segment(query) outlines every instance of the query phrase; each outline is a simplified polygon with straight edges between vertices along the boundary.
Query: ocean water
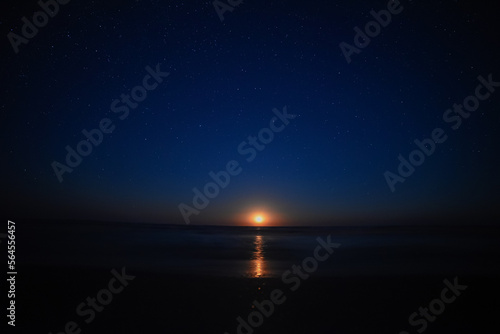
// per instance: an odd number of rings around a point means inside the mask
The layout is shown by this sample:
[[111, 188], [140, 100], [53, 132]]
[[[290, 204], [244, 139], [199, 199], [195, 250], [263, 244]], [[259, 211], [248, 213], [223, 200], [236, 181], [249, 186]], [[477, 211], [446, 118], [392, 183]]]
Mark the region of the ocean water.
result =
[[167, 226], [132, 224], [28, 224], [18, 229], [18, 257], [26, 265], [102, 268], [113, 268], [125, 266], [133, 270], [207, 276], [242, 277], [279, 277], [293, 265], [300, 265], [305, 258], [313, 256], [319, 238], [341, 244], [326, 261], [319, 263], [314, 275], [328, 277], [370, 275], [496, 275], [500, 273], [498, 262], [500, 255], [498, 244], [500, 234], [498, 229], [473, 227], [445, 228], [417, 227], [343, 228], [307, 227], [223, 227], [201, 226]]
[[[255, 302], [267, 301], [276, 289], [281, 290], [287, 302], [274, 305], [273, 314], [265, 317], [252, 333], [344, 333], [418, 333], [423, 323], [419, 316], [420, 326], [410, 322], [410, 317], [422, 307], [429, 307], [447, 285], [443, 282], [456, 280], [467, 288], [432, 321], [426, 322], [426, 333], [495, 333], [500, 309], [498, 230], [493, 228], [451, 228], [407, 227], [359, 228], [258, 228], [141, 225], [137, 224], [49, 223], [44, 224], [16, 222], [16, 255], [18, 278], [16, 283], [17, 329], [19, 333], [62, 333], [68, 321], [75, 321], [84, 333], [183, 333], [250, 334], [240, 328], [241, 318], [248, 322], [256, 310]], [[105, 291], [112, 276], [112, 268], [120, 272], [124, 269], [135, 278], [95, 315], [95, 320], [90, 321], [77, 312], [78, 306]], [[318, 237], [340, 245], [333, 253], [311, 269], [311, 260], [318, 245]], [[309, 265], [309, 277], [302, 279], [289, 275], [292, 267]]]

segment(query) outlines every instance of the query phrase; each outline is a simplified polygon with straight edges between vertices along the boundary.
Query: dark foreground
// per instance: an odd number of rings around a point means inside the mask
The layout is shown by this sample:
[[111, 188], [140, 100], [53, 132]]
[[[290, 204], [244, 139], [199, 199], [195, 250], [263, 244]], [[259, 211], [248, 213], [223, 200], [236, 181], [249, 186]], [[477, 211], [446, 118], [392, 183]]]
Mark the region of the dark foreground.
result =
[[[115, 229], [115, 239], [100, 238], [112, 231], [106, 228], [80, 229], [72, 236], [73, 229], [18, 233], [20, 256], [16, 286], [16, 333], [242, 333], [401, 333], [484, 333], [497, 332], [497, 321], [500, 310], [497, 233], [493, 230], [445, 233], [441, 231], [395, 230], [316, 231], [306, 230], [269, 231], [256, 229], [221, 231], [194, 230], [184, 231], [164, 229], [141, 233], [127, 227], [127, 233], [120, 234], [123, 228]], [[294, 265], [302, 265], [305, 258], [312, 257], [318, 243], [315, 235], [326, 237], [333, 232], [332, 240], [340, 241], [340, 246], [304, 278], [286, 271]], [[199, 243], [199, 249], [191, 250], [193, 240]], [[184, 248], [177, 242], [181, 239], [191, 248]], [[162, 237], [158, 240], [144, 236], [149, 234]]]
[[[76, 312], [77, 306], [89, 296], [95, 297], [99, 290], [106, 287], [111, 276], [109, 272], [68, 269], [41, 268], [37, 270], [24, 271], [24, 276], [31, 278], [20, 283], [19, 313], [17, 319], [19, 332], [59, 333], [68, 321], [76, 321], [84, 333], [237, 333], [237, 317], [248, 318], [254, 300], [261, 301], [268, 299], [272, 290], [279, 289], [284, 291], [285, 299], [254, 333], [398, 333], [403, 330], [413, 333], [423, 325], [413, 327], [408, 324], [408, 317], [420, 307], [427, 307], [433, 299], [439, 298], [444, 285], [442, 277], [413, 277], [311, 278], [294, 292], [283, 289], [283, 283], [277, 279], [209, 278], [179, 277], [141, 272], [134, 273], [136, 278], [119, 294], [88, 324]], [[498, 278], [472, 277], [459, 277], [459, 283], [467, 286], [466, 290], [433, 321], [428, 323], [427, 333], [485, 333], [497, 327], [500, 291]]]

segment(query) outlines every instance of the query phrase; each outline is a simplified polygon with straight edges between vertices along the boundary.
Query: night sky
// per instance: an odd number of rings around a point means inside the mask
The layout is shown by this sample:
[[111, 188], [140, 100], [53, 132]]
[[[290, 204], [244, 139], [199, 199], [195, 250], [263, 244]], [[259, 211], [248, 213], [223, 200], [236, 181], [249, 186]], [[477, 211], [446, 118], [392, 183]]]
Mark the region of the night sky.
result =
[[[9, 219], [88, 220], [186, 224], [178, 205], [185, 204], [198, 212], [189, 216], [190, 224], [246, 225], [253, 213], [263, 213], [269, 225], [310, 225], [440, 223], [498, 223], [499, 156], [500, 84], [479, 88], [483, 98], [475, 111], [446, 111], [475, 93], [481, 78], [500, 83], [500, 29], [496, 13], [489, 5], [463, 1], [422, 2], [402, 0], [391, 20], [366, 46], [346, 57], [339, 45], [343, 42], [354, 46], [355, 26], [364, 31], [365, 23], [375, 20], [369, 11], [388, 10], [387, 1], [271, 1], [247, 0], [224, 13], [222, 22], [211, 1], [69, 1], [32, 37], [14, 47], [7, 34], [12, 33], [22, 37], [23, 16], [33, 23], [33, 14], [41, 9], [35, 0], [1, 5], [1, 83], [3, 206]], [[418, 148], [414, 141], [431, 138], [434, 129], [442, 128], [441, 140], [446, 137], [411, 175], [391, 188], [386, 179], [387, 171], [398, 175], [399, 154], [407, 161], [411, 152]], [[227, 171], [228, 165], [234, 175], [222, 173], [217, 193], [201, 210], [193, 207], [194, 187], [203, 192], [206, 184], [213, 181], [210, 172]], [[80, 150], [93, 149], [74, 169], [66, 165], [67, 145], [74, 151], [81, 140]], [[66, 170], [58, 178], [54, 165]], [[81, 131], [95, 134], [89, 140]], [[141, 102], [126, 97], [133, 93]]]

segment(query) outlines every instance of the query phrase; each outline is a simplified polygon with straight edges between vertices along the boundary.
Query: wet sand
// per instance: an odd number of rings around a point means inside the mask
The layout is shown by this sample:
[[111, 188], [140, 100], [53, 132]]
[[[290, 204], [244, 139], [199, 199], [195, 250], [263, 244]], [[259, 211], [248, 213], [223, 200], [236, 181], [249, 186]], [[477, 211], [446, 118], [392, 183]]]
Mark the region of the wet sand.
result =
[[[252, 303], [270, 299], [271, 290], [280, 289], [286, 298], [282, 304], [276, 305], [272, 314], [256, 329], [254, 333], [398, 333], [404, 329], [413, 334], [421, 326], [409, 326], [408, 317], [420, 307], [428, 307], [429, 302], [439, 297], [444, 286], [442, 277], [431, 277], [423, 275], [419, 277], [373, 277], [311, 278], [304, 281], [296, 291], [289, 290], [280, 279], [177, 276], [144, 272], [134, 272], [135, 279], [104, 308], [89, 325], [84, 322], [86, 318], [76, 315], [76, 307], [89, 296], [95, 296], [100, 289], [105, 288], [111, 276], [109, 272], [98, 270], [58, 268], [23, 269], [24, 276], [32, 279], [19, 281], [18, 329], [47, 333], [51, 331], [58, 333], [68, 321], [76, 321], [84, 333], [149, 333], [153, 332], [176, 333], [237, 333], [237, 316], [247, 320], [250, 312], [255, 311]], [[467, 285], [467, 289], [437, 317], [436, 321], [428, 323], [427, 333], [473, 333], [486, 332], [496, 326], [498, 313], [500, 311], [498, 277], [459, 277], [459, 283]]]

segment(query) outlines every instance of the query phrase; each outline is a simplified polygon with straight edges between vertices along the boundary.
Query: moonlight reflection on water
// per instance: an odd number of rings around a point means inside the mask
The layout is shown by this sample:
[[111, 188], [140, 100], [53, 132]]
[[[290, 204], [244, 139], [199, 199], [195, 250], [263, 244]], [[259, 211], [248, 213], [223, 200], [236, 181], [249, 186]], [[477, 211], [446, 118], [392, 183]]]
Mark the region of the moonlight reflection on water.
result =
[[266, 271], [265, 267], [264, 248], [264, 241], [262, 235], [256, 235], [254, 243], [254, 250], [252, 255], [250, 272], [251, 276], [256, 278], [260, 277], [264, 275]]

